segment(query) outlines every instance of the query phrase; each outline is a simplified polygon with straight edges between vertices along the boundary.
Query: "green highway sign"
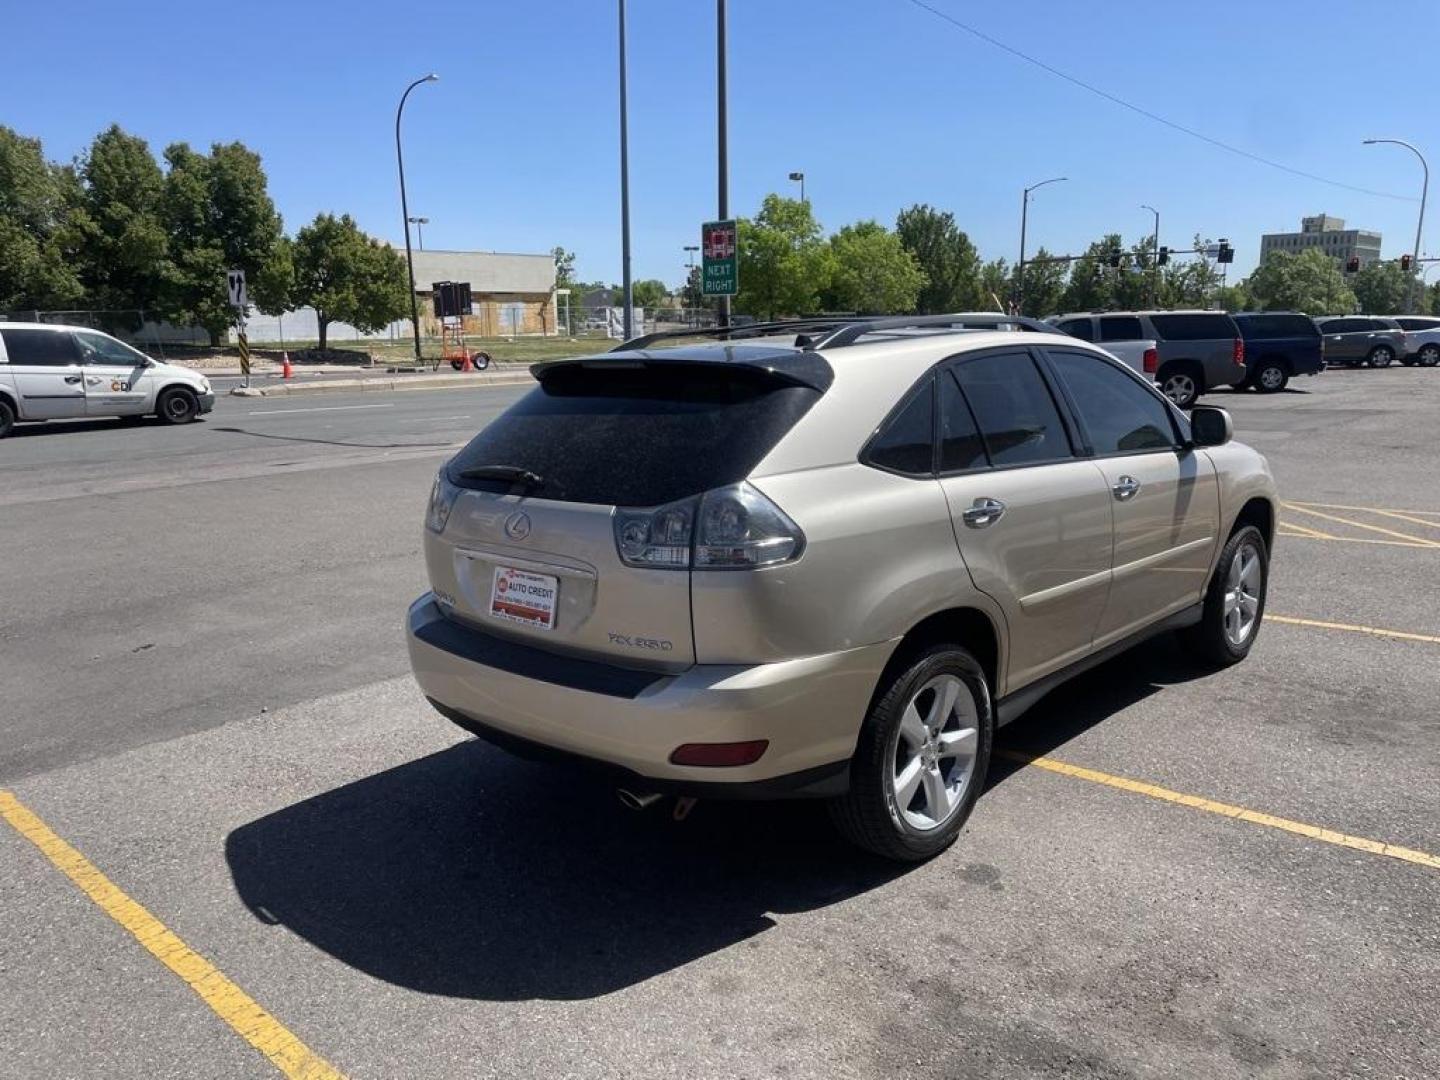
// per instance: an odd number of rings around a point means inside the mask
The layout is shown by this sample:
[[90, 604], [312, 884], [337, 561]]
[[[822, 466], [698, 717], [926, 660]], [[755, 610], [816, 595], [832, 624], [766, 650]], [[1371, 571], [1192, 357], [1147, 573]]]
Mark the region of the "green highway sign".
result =
[[735, 295], [738, 291], [738, 238], [737, 225], [734, 220], [705, 222], [702, 226], [702, 268], [701, 291], [704, 296]]

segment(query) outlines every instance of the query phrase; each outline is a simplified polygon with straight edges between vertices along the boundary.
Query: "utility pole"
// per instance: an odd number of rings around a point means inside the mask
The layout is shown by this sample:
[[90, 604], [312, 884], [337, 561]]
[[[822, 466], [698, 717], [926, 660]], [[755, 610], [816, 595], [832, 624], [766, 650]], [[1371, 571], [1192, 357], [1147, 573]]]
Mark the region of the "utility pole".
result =
[[[717, 0], [717, 167], [718, 209], [717, 220], [729, 220], [728, 197], [728, 129], [727, 106], [727, 11], [726, 0]], [[721, 328], [729, 328], [731, 311], [731, 296], [720, 295], [716, 324]]]
[[626, 0], [618, 0], [619, 28], [619, 66], [621, 205], [622, 231], [623, 332], [625, 340], [632, 339], [633, 295], [631, 268], [628, 164], [628, 119], [627, 96], [626, 41]]

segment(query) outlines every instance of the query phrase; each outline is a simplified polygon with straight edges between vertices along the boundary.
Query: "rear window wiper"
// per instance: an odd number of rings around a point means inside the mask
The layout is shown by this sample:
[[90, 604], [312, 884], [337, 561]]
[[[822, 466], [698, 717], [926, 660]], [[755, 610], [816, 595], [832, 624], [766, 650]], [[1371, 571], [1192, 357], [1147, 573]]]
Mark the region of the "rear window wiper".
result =
[[507, 465], [481, 465], [460, 470], [457, 475], [463, 479], [508, 481], [518, 487], [532, 488], [542, 486], [544, 481], [540, 475], [523, 467]]

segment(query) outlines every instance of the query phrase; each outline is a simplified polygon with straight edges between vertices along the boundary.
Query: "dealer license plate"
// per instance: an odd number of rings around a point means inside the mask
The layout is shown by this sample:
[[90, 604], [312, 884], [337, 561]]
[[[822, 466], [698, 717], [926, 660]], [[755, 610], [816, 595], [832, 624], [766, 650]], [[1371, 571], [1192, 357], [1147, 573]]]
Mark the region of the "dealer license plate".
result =
[[489, 614], [495, 617], [541, 629], [554, 629], [558, 591], [558, 578], [504, 566], [495, 568]]

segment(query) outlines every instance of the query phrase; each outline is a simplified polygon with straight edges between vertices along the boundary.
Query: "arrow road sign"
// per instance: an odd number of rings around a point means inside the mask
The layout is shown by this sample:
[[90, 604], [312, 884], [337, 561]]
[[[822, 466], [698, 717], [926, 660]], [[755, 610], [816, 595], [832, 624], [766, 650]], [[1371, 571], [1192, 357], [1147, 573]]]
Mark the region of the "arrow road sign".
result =
[[232, 269], [227, 272], [227, 287], [230, 305], [243, 313], [248, 306], [245, 275], [244, 270]]

